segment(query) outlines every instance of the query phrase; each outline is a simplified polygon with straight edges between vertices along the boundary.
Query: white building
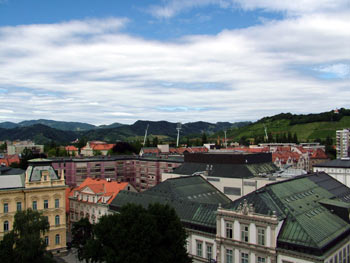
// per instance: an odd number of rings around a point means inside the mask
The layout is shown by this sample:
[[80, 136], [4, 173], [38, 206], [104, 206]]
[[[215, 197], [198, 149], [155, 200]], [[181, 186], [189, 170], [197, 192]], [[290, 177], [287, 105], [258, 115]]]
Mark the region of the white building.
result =
[[315, 172], [324, 172], [328, 174], [340, 182], [348, 187], [350, 187], [350, 159], [337, 159], [333, 160], [318, 164], [314, 165], [313, 170]]
[[342, 130], [337, 130], [336, 133], [336, 145], [337, 159], [346, 158], [350, 157], [349, 156], [349, 149], [350, 145], [349, 141], [350, 131], [349, 129], [344, 129]]

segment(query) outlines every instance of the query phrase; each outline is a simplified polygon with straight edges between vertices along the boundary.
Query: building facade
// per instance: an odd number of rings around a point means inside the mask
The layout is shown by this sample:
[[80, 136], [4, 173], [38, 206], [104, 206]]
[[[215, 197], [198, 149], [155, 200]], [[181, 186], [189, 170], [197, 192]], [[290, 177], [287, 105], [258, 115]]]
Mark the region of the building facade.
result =
[[337, 130], [336, 133], [336, 147], [337, 159], [348, 158], [349, 158], [349, 150], [350, 144], [349, 140], [350, 136], [350, 130], [348, 129], [344, 129], [342, 130]]
[[153, 157], [125, 156], [99, 156], [101, 157], [69, 158], [53, 158], [53, 166], [59, 173], [63, 170], [66, 177], [66, 184], [72, 187], [78, 186], [87, 178], [96, 178], [105, 179], [110, 178], [116, 181], [123, 182], [127, 182], [134, 186], [135, 189], [139, 191], [143, 191], [152, 187], [159, 183], [161, 180], [161, 174], [165, 172], [171, 172], [177, 167], [183, 163], [183, 158], [179, 157], [167, 157], [169, 158]]
[[121, 190], [136, 192], [135, 188], [131, 185], [129, 183], [112, 181], [109, 179], [106, 180], [102, 179], [96, 179], [88, 178], [78, 187], [72, 189], [69, 195], [69, 224], [79, 221], [82, 218], [88, 218], [91, 224], [97, 223], [102, 216], [108, 214], [108, 206]]
[[30, 161], [28, 168], [23, 174], [0, 175], [0, 238], [2, 239], [5, 234], [13, 228], [14, 216], [17, 211], [28, 209], [37, 210], [43, 213], [48, 219], [50, 226], [50, 230], [45, 234], [44, 239], [47, 244], [47, 249], [54, 252], [59, 252], [66, 249], [66, 231], [65, 196], [65, 191], [66, 187], [64, 179], [64, 174], [58, 175], [53, 168], [50, 160], [42, 159], [36, 159]]

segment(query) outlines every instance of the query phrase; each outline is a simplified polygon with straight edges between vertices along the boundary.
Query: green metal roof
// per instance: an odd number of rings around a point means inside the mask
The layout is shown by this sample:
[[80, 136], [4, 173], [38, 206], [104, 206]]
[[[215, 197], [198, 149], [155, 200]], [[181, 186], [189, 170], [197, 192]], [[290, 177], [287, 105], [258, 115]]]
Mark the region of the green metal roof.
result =
[[297, 246], [309, 249], [315, 251], [319, 254], [332, 242], [345, 233], [350, 231], [350, 225], [339, 216], [331, 212], [321, 204], [325, 202], [339, 205], [337, 206], [349, 207], [349, 203], [342, 201], [342, 199], [323, 186], [324, 182], [328, 182], [329, 188], [333, 185], [337, 187], [342, 194], [350, 195], [350, 189], [343, 185], [339, 186], [330, 176], [324, 173], [315, 173], [315, 174], [300, 176], [286, 181], [270, 184], [238, 200], [227, 206], [227, 207], [235, 210], [244, 199], [253, 204], [257, 213], [264, 214], [270, 214], [275, 211], [279, 219], [284, 221], [278, 237], [278, 246], [285, 244], [289, 246]]
[[216, 225], [216, 215], [215, 213], [219, 204], [229, 204], [231, 200], [200, 176], [196, 176], [193, 176], [169, 179], [154, 187], [142, 193], [134, 193], [125, 191], [121, 191], [111, 203], [110, 205], [110, 209], [117, 210], [124, 205], [131, 203], [142, 205], [144, 207], [148, 207], [149, 204], [155, 203], [168, 204], [174, 208], [182, 222], [208, 227], [215, 229]]

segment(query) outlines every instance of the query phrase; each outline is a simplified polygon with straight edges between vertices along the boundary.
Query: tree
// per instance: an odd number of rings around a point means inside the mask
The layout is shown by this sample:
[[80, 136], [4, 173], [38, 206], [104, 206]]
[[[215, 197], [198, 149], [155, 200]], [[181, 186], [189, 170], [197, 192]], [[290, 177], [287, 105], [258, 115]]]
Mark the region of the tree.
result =
[[[81, 255], [86, 261], [97, 262], [105, 262], [110, 263], [115, 262], [122, 263], [137, 262], [141, 263], [154, 262], [172, 262], [187, 263], [192, 262], [185, 249], [186, 239], [186, 233], [182, 226], [180, 219], [177, 216], [175, 210], [166, 205], [155, 204], [150, 206], [146, 209], [138, 205], [129, 204], [121, 208], [120, 213], [104, 216], [100, 220], [97, 224], [93, 226], [93, 233], [90, 239], [86, 234], [87, 241], [82, 247]], [[73, 240], [79, 240], [82, 236], [77, 235], [73, 233]], [[79, 245], [83, 244], [80, 241]]]
[[206, 133], [204, 132], [203, 131], [202, 138], [202, 145], [206, 144], [208, 142]]
[[157, 146], [159, 143], [158, 137], [157, 136], [153, 138], [152, 145], [153, 147], [157, 147]]
[[13, 230], [5, 234], [4, 238], [0, 243], [0, 252], [1, 262], [5, 263], [10, 262], [21, 262], [25, 263], [36, 262], [40, 263], [53, 262], [52, 256], [50, 252], [46, 251], [46, 244], [42, 237], [49, 229], [49, 224], [47, 218], [38, 212], [30, 209], [23, 211], [18, 211], [15, 215], [14, 219]]
[[87, 258], [86, 252], [86, 248], [84, 251], [84, 247], [85, 247], [88, 240], [93, 238], [92, 237], [92, 233], [93, 234], [92, 230], [92, 226], [88, 218], [82, 218], [77, 222], [73, 224], [72, 229], [72, 246], [76, 248], [77, 248], [78, 255], [78, 259], [81, 260]]

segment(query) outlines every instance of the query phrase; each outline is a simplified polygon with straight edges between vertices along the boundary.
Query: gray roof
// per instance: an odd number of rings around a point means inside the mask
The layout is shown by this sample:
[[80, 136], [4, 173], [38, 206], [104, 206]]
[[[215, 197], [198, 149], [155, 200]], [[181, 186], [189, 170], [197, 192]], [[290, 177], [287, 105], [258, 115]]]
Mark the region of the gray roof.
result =
[[24, 186], [24, 174], [20, 175], [6, 175], [0, 176], [0, 190], [9, 189], [19, 188], [23, 188]]
[[7, 167], [0, 167], [0, 176], [5, 175], [16, 175], [23, 174], [25, 171], [21, 169], [17, 168]]
[[319, 164], [315, 164], [314, 167], [333, 167], [346, 168], [350, 168], [350, 160], [338, 159], [334, 159], [336, 160], [327, 161]]
[[218, 177], [235, 178], [252, 178], [257, 176], [261, 176], [263, 174], [270, 174], [275, 172], [279, 169], [272, 163], [247, 164], [216, 164], [194, 163], [184, 163], [175, 169], [173, 173], [178, 174], [191, 175], [195, 173], [201, 172], [208, 171], [208, 176]]
[[51, 180], [58, 180], [59, 178], [55, 171], [51, 165], [43, 166], [33, 166], [29, 165], [27, 169], [27, 173], [29, 177], [29, 180], [30, 182], [35, 181], [40, 181], [42, 176], [42, 172], [44, 171], [48, 171], [48, 174]]

